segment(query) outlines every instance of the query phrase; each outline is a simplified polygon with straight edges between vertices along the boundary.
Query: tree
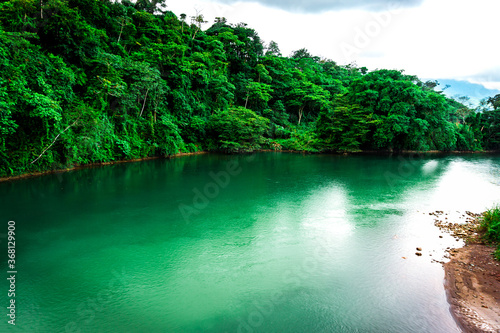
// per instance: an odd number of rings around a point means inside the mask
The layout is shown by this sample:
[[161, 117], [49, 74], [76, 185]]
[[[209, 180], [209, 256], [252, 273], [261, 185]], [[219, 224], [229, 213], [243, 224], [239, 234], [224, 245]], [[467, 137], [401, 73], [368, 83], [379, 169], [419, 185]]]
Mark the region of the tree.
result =
[[208, 23], [208, 21], [205, 21], [203, 14], [200, 14], [198, 11], [197, 14], [195, 16], [191, 16], [191, 24], [195, 26], [195, 28], [192, 36], [192, 40], [194, 40], [198, 32], [200, 31], [203, 24]]
[[496, 109], [500, 109], [500, 94], [498, 94], [493, 97], [488, 98], [488, 102], [496, 111]]
[[245, 103], [245, 108], [247, 108], [249, 101], [251, 105], [254, 105], [256, 110], [262, 110], [267, 108], [267, 102], [272, 98], [271, 94], [272, 90], [271, 86], [267, 84], [258, 82], [250, 82], [247, 86], [247, 95]]
[[423, 90], [434, 90], [438, 85], [439, 87], [439, 82], [436, 80], [427, 80], [429, 81], [419, 83], [419, 86], [421, 86]]
[[281, 57], [282, 55], [278, 45], [275, 41], [271, 41], [266, 48], [265, 56], [274, 56]]
[[321, 112], [317, 120], [316, 125], [318, 136], [322, 142], [322, 146], [330, 150], [339, 151], [359, 151], [367, 139], [367, 135], [370, 131], [371, 124], [376, 122], [372, 120], [372, 115], [357, 105], [350, 105], [341, 99], [336, 101], [336, 106], [332, 109]]
[[304, 59], [312, 59], [316, 61], [320, 60], [319, 59], [319, 57], [316, 57], [310, 54], [308, 50], [305, 48], [301, 48], [301, 49], [293, 51], [291, 55], [290, 56], [291, 58], [299, 60]]
[[234, 107], [230, 109], [213, 115], [209, 119], [208, 125], [212, 142], [213, 149], [229, 152], [241, 152], [252, 151], [260, 148], [265, 141], [264, 134], [269, 130], [269, 120], [256, 114], [255, 112], [242, 107]]
[[181, 33], [184, 34], [184, 26], [186, 18], [186, 14], [182, 13], [180, 16], [180, 17], [182, 24], [182, 29]]
[[395, 149], [402, 150], [406, 149], [421, 150], [435, 149], [440, 150], [450, 150], [455, 148], [456, 138], [456, 130], [449, 120], [451, 114], [453, 110], [447, 98], [437, 92], [422, 87], [415, 76], [404, 75], [402, 71], [390, 70], [377, 70], [369, 73], [352, 81], [346, 95], [347, 100], [352, 104], [356, 104], [368, 109], [374, 114], [373, 119], [378, 121], [372, 132], [373, 137], [371, 141], [374, 147], [380, 149]]
[[311, 116], [315, 118], [320, 111], [324, 110], [328, 107], [329, 103], [330, 94], [320, 87], [310, 82], [304, 81], [300, 81], [298, 82], [293, 82], [288, 93], [286, 94], [287, 100], [286, 102], [288, 106], [296, 110], [297, 113], [298, 125], [300, 125], [304, 112], [311, 111]]
[[137, 0], [137, 1], [134, 7], [140, 11], [144, 11], [148, 13], [153, 14], [156, 12], [165, 13], [165, 9], [163, 8], [168, 6], [165, 4], [166, 0]]
[[[500, 109], [494, 109], [496, 110], [486, 111], [481, 114], [481, 131], [483, 136], [484, 148], [491, 150], [500, 150]], [[493, 105], [497, 101], [493, 100]]]

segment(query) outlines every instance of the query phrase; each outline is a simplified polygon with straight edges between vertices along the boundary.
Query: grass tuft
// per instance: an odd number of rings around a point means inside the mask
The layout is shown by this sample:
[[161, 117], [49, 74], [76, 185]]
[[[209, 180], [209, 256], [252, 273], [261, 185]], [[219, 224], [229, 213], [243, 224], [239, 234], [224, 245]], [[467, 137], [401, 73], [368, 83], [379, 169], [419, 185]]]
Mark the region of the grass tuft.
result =
[[498, 248], [495, 252], [495, 256], [497, 260], [500, 260], [500, 206], [495, 207], [490, 209], [485, 212], [482, 219], [481, 225], [481, 229], [485, 231], [484, 237], [487, 240], [498, 244]]

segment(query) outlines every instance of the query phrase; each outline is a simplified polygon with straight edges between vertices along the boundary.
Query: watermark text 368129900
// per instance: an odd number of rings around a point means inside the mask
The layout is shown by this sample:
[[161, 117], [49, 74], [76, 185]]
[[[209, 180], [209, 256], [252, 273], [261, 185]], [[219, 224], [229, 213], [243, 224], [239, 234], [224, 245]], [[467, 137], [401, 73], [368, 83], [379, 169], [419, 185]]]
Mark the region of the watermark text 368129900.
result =
[[16, 276], [17, 272], [16, 267], [16, 258], [15, 235], [15, 221], [9, 221], [7, 227], [8, 231], [7, 236], [8, 243], [7, 250], [8, 257], [7, 264], [7, 277], [9, 288], [8, 292], [9, 302], [9, 306], [7, 307], [7, 311], [8, 323], [12, 325], [16, 325]]

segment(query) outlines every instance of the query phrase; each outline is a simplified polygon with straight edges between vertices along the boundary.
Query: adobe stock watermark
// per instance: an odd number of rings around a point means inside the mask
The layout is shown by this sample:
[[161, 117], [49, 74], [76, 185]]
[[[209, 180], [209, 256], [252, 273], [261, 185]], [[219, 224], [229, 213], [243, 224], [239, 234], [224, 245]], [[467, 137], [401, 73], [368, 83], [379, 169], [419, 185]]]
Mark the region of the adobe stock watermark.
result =
[[[218, 197], [222, 190], [229, 186], [232, 178], [237, 176], [242, 173], [243, 169], [240, 162], [236, 159], [227, 162], [224, 169], [218, 172], [210, 171], [208, 175], [212, 181], [207, 182], [202, 188], [195, 187], [192, 191], [194, 195], [192, 201], [188, 204], [184, 203], [180, 203], [178, 207], [183, 218], [188, 224], [193, 215], [199, 215], [201, 211], [208, 207], [211, 201]], [[251, 162], [255, 159], [255, 155], [252, 155], [243, 159], [246, 163]]]
[[387, 170], [384, 174], [384, 178], [392, 190], [396, 185], [396, 183], [407, 179], [418, 171], [417, 166], [418, 164], [417, 159], [421, 159], [424, 155], [421, 153], [413, 153], [415, 154], [404, 155], [406, 156], [400, 155], [397, 157], [400, 162], [398, 166], [397, 173], [392, 172]]
[[371, 13], [370, 15], [372, 19], [364, 24], [362, 27], [358, 26], [354, 28], [354, 34], [350, 42], [346, 42], [344, 41], [340, 43], [340, 48], [345, 59], [349, 61], [353, 61], [358, 57], [362, 50], [367, 48], [372, 43], [373, 39], [379, 36], [383, 30], [390, 26], [393, 20], [393, 17], [401, 12], [401, 6], [400, 2], [394, 1], [389, 2], [385, 11]]
[[[305, 281], [311, 280], [314, 276], [319, 274], [320, 267], [320, 263], [332, 255], [331, 249], [328, 245], [329, 242], [325, 239], [320, 239], [311, 256], [304, 258], [301, 263], [292, 269], [288, 269], [283, 273], [282, 278], [284, 285], [291, 287], [301, 287]], [[247, 316], [243, 318], [239, 318], [239, 324], [236, 330], [237, 333], [252, 333], [256, 332], [264, 325], [266, 318], [271, 317], [277, 307], [284, 302], [285, 293], [282, 291], [275, 291], [268, 300], [261, 299], [252, 302], [251, 311], [249, 311]]]
[[77, 306], [75, 320], [66, 324], [64, 327], [65, 333], [79, 333], [88, 331], [86, 329], [94, 320], [99, 312], [103, 311], [106, 305], [108, 305], [114, 298], [113, 296], [123, 291], [127, 285], [126, 277], [127, 275], [123, 267], [121, 272], [112, 271], [113, 278], [109, 282], [106, 288], [99, 291], [95, 297], [89, 298], [83, 301]]

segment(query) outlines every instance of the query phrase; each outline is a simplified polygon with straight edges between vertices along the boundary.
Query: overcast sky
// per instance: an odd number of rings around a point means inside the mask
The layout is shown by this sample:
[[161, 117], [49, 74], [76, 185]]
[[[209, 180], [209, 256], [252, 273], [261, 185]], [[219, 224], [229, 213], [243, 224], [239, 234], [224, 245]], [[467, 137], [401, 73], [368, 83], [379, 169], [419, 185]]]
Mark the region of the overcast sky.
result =
[[179, 15], [184, 12], [188, 17], [200, 12], [209, 23], [205, 25], [204, 30], [212, 24], [215, 17], [225, 17], [229, 23], [246, 22], [250, 28], [254, 28], [265, 42], [277, 41], [283, 55], [289, 56], [292, 51], [305, 47], [314, 55], [331, 59], [340, 64], [347, 64], [354, 61], [360, 66], [365, 66], [372, 70], [379, 68], [404, 69], [406, 73], [426, 78], [467, 80], [474, 83], [480, 83], [487, 88], [500, 90], [500, 59], [498, 42], [500, 35], [499, 15], [500, 11], [500, 0], [329, 0], [244, 0], [240, 1], [226, 0], [167, 0], [168, 9]]

